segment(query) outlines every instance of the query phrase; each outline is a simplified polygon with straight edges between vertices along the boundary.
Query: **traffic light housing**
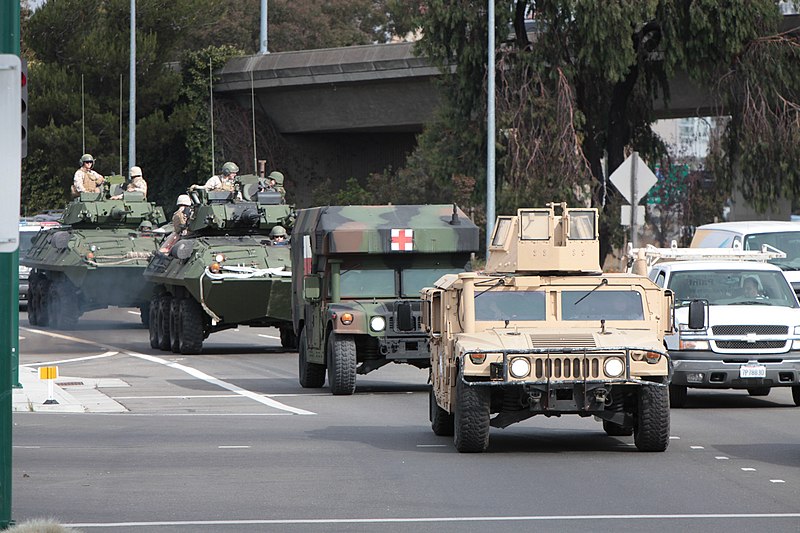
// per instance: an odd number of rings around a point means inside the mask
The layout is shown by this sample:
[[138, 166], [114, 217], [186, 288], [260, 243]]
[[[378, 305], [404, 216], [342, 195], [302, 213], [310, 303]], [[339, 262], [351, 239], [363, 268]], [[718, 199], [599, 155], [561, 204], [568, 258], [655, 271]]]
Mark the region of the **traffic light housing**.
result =
[[27, 59], [21, 58], [21, 93], [20, 91], [21, 99], [21, 158], [25, 158], [27, 155], [27, 141], [28, 119], [27, 113], [28, 103], [28, 89], [27, 85], [28, 77]]

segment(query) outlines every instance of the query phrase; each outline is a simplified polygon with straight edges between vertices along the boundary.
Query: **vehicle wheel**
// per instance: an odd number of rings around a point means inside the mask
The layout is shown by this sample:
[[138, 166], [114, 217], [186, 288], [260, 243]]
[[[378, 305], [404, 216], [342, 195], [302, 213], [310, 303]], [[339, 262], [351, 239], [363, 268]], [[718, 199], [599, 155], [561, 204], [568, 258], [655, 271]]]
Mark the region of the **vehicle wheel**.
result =
[[621, 425], [606, 420], [602, 420], [603, 429], [607, 435], [612, 436], [629, 436], [633, 434], [633, 428], [621, 426]]
[[792, 389], [792, 397], [795, 404], [795, 406], [800, 406], [800, 386], [793, 386]]
[[37, 326], [48, 327], [50, 324], [51, 308], [49, 304], [49, 298], [48, 296], [51, 282], [46, 279], [42, 279], [38, 284], [38, 289], [36, 298], [37, 300]]
[[182, 298], [180, 302], [178, 315], [179, 319], [180, 342], [179, 349], [180, 353], [187, 355], [200, 353], [204, 337], [204, 321], [203, 312], [199, 304], [191, 298]]
[[159, 300], [159, 309], [158, 313], [159, 317], [158, 324], [158, 337], [159, 341], [158, 348], [165, 351], [170, 350], [171, 346], [170, 315], [172, 296], [168, 294], [162, 294]]
[[330, 332], [327, 345], [328, 375], [328, 381], [332, 394], [337, 395], [351, 395], [355, 392], [357, 359], [355, 341], [351, 335], [338, 335], [334, 332]]
[[27, 308], [29, 325], [39, 326], [38, 320], [39, 314], [39, 304], [37, 300], [38, 299], [40, 278], [37, 275], [33, 274], [29, 276], [28, 309]]
[[299, 367], [298, 377], [300, 385], [304, 388], [319, 388], [323, 387], [325, 380], [325, 366], [307, 362], [307, 341], [305, 331], [301, 329], [299, 337], [298, 355]]
[[148, 324], [150, 347], [154, 349], [158, 349], [160, 344], [158, 326], [160, 321], [160, 317], [159, 310], [160, 312], [159, 297], [157, 296], [153, 296], [149, 306], [149, 317]]
[[670, 385], [669, 388], [669, 398], [670, 406], [676, 408], [682, 408], [686, 406], [688, 395], [688, 387], [684, 386]]
[[640, 386], [638, 401], [638, 412], [636, 418], [636, 425], [634, 429], [634, 441], [636, 446], [640, 451], [655, 452], [665, 451], [669, 443], [670, 413], [669, 395], [667, 387], [651, 385]]
[[433, 432], [438, 436], [454, 436], [454, 417], [452, 413], [449, 413], [440, 407], [436, 401], [435, 395], [432, 387], [429, 396], [429, 418]]
[[71, 330], [76, 328], [80, 313], [77, 300], [77, 295], [69, 282], [63, 280], [54, 284], [53, 294], [57, 303], [55, 305], [55, 316], [51, 315], [54, 320], [54, 325], [57, 329], [66, 330]]
[[761, 397], [768, 396], [771, 391], [771, 387], [750, 387], [752, 388], [747, 388], [748, 394], [755, 397]]
[[150, 309], [150, 302], [146, 302], [148, 303], [141, 304], [139, 307], [140, 312], [141, 322], [144, 327], [149, 327], [150, 315], [149, 311]]
[[488, 386], [467, 386], [459, 375], [456, 387], [456, 401], [454, 417], [454, 443], [457, 450], [462, 453], [480, 453], [488, 449], [490, 420], [490, 392]]
[[281, 346], [288, 350], [293, 350], [297, 349], [297, 338], [293, 331], [291, 327], [283, 327], [279, 329], [280, 333]]
[[177, 298], [173, 298], [170, 307], [170, 330], [171, 334], [170, 338], [171, 342], [170, 348], [173, 353], [180, 353], [180, 339], [181, 335], [179, 315], [180, 317], [180, 305], [181, 299]]

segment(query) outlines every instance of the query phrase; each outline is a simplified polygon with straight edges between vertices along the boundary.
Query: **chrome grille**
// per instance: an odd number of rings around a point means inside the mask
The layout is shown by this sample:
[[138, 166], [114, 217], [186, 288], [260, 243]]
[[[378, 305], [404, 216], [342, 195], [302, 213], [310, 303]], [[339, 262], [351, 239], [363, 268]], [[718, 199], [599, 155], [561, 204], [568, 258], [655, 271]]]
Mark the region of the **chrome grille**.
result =
[[764, 335], [784, 335], [788, 334], [788, 326], [782, 325], [719, 325], [711, 327], [713, 335], [745, 335], [749, 334]]
[[565, 335], [555, 334], [532, 334], [530, 337], [531, 343], [534, 348], [595, 348], [595, 343], [594, 336], [591, 334]]
[[716, 341], [717, 347], [721, 349], [777, 349], [786, 347], [786, 341], [757, 341], [753, 342], [741, 341]]

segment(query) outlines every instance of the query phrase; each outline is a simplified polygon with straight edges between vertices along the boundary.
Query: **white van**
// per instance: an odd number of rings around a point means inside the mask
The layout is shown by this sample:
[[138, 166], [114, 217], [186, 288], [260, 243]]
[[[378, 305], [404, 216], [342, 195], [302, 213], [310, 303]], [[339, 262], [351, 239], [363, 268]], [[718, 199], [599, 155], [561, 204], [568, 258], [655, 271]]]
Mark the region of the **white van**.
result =
[[743, 221], [706, 224], [698, 227], [690, 244], [690, 248], [739, 248], [743, 250], [761, 250], [764, 243], [787, 254], [785, 259], [774, 259], [769, 262], [777, 265], [781, 268], [796, 294], [800, 295], [800, 223], [784, 221]]

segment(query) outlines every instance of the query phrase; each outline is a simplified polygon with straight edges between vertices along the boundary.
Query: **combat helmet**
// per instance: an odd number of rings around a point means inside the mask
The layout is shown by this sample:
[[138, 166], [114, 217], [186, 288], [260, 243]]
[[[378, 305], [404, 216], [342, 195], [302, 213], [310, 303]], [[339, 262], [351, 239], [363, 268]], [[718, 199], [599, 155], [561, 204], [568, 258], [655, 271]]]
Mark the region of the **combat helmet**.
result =
[[221, 170], [222, 174], [226, 176], [231, 174], [233, 173], [237, 173], [239, 172], [239, 168], [235, 163], [231, 162], [228, 162], [224, 163]]
[[94, 162], [94, 158], [91, 154], [87, 153], [81, 156], [80, 160], [80, 164], [82, 165], [86, 162]]
[[176, 204], [178, 206], [191, 206], [192, 204], [190, 197], [186, 194], [182, 194], [178, 196]]
[[286, 237], [287, 235], [286, 229], [283, 226], [279, 225], [275, 225], [270, 232], [270, 236], [271, 238], [280, 237]]
[[274, 179], [276, 183], [277, 186], [283, 186], [284, 182], [284, 174], [278, 171], [273, 171], [269, 174], [268, 178], [270, 179]]
[[153, 227], [152, 221], [148, 220], [143, 220], [139, 225], [138, 227], [139, 231], [152, 231]]

